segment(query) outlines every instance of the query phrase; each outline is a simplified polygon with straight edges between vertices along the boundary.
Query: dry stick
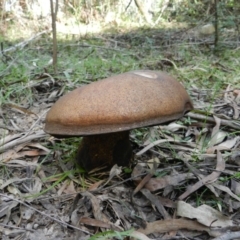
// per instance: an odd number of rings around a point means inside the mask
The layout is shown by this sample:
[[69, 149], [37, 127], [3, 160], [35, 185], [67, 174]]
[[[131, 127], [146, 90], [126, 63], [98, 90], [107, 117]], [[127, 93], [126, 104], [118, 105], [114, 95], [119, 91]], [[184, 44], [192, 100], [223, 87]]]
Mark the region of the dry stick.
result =
[[[41, 35], [49, 32], [49, 30], [45, 30], [41, 32], [40, 32], [28, 39], [15, 45], [14, 46], [9, 48], [2, 51], [4, 53], [11, 51], [13, 51], [19, 48], [21, 49], [27, 45], [27, 44], [35, 39]], [[0, 57], [1, 55], [3, 53], [0, 53]]]
[[125, 9], [125, 13], [127, 11], [132, 2], [132, 0], [130, 0], [128, 4]]
[[157, 19], [154, 24], [155, 26], [159, 23], [162, 18], [162, 16], [164, 12], [167, 8], [169, 4], [170, 0], [166, 0], [161, 2], [161, 6], [160, 13]]
[[215, 17], [215, 34], [214, 45], [214, 49], [216, 52], [218, 45], [219, 36], [218, 25], [218, 0], [214, 0], [215, 15], [214, 13]]
[[54, 72], [56, 75], [57, 65], [57, 44], [56, 27], [56, 19], [58, 7], [58, 0], [56, 0], [55, 7], [55, 8], [54, 10], [53, 0], [50, 0], [51, 13], [52, 21], [52, 26], [53, 42], [53, 66]]
[[139, 11], [142, 15], [147, 23], [151, 25], [153, 25], [153, 23], [144, 3], [138, 0], [134, 0], [135, 3]]
[[[22, 49], [30, 42], [34, 40], [38, 37], [41, 36], [41, 35], [49, 32], [49, 30], [44, 30], [46, 31], [43, 31], [24, 41], [19, 43], [14, 46], [1, 51], [0, 53], [0, 57], [1, 57], [6, 54], [5, 53], [10, 51], [14, 51], [18, 49]], [[17, 60], [17, 57], [13, 59], [12, 60], [4, 70], [0, 73], [0, 77], [7, 73], [7, 72], [14, 64]]]
[[67, 227], [68, 227], [78, 230], [87, 234], [92, 235], [90, 232], [86, 231], [74, 226], [64, 222], [54, 217], [50, 216], [43, 212], [42, 212], [35, 208], [25, 203], [24, 202], [17, 199], [15, 199], [4, 194], [0, 193], [0, 196], [10, 199], [10, 200], [18, 202], [18, 203], [23, 205], [28, 208], [48, 218], [54, 221]]
[[160, 144], [163, 143], [167, 142], [168, 143], [172, 142], [176, 142], [175, 140], [161, 139], [159, 140], [157, 140], [149, 144], [141, 150], [135, 154], [137, 155], [135, 156], [139, 156], [141, 155], [147, 151], [155, 146]]
[[[190, 112], [185, 115], [198, 120], [204, 120], [202, 121], [208, 122], [215, 123], [215, 121], [213, 117], [208, 116], [201, 114]], [[230, 127], [234, 129], [240, 130], [240, 121], [236, 121], [232, 120], [221, 119], [221, 125], [224, 125]]]

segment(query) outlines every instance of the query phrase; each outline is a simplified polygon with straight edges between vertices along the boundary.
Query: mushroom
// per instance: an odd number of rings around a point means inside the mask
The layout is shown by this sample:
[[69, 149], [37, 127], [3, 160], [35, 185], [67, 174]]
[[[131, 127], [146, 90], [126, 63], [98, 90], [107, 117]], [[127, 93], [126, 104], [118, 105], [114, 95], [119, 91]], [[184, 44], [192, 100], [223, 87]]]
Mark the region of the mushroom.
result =
[[110, 77], [84, 86], [68, 93], [59, 99], [51, 108], [46, 117], [45, 132], [57, 137], [62, 137], [83, 136], [76, 157], [77, 162], [87, 170], [106, 165], [110, 167], [117, 164], [122, 166], [128, 164], [132, 157], [132, 150], [129, 138], [129, 130], [147, 126], [152, 126], [180, 118], [187, 112], [193, 109], [193, 105], [189, 96], [183, 86], [172, 77], [163, 72], [147, 70], [137, 70]]

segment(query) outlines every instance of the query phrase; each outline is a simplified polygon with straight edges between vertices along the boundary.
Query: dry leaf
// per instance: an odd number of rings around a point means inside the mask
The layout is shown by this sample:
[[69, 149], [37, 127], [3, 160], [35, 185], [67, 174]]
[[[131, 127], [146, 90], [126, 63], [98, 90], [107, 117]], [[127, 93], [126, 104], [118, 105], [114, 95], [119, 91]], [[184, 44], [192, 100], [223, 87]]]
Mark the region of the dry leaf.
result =
[[154, 167], [154, 163], [155, 164], [158, 166], [160, 162], [159, 158], [155, 157], [156, 158], [150, 159], [147, 161], [147, 164], [150, 170], [151, 168], [151, 171]]
[[77, 193], [74, 185], [74, 181], [71, 180], [70, 182], [64, 190], [64, 193], [67, 194], [73, 194]]
[[237, 89], [233, 90], [233, 92], [234, 96], [239, 97], [240, 95], [240, 89]]
[[151, 238], [151, 239], [146, 236], [146, 235], [142, 233], [137, 231], [134, 231], [130, 233], [131, 240], [137, 240], [135, 239], [140, 240], [155, 240]]
[[22, 133], [19, 137], [19, 133], [18, 136], [19, 138], [13, 140], [7, 143], [0, 146], [0, 152], [5, 151], [21, 144], [25, 144], [37, 139], [45, 137], [47, 134], [42, 130], [40, 130], [36, 132], [27, 133], [23, 135]]
[[40, 178], [36, 177], [33, 178], [35, 179], [31, 179], [31, 184], [26, 185], [28, 184], [23, 183], [23, 185], [28, 192], [28, 193], [23, 194], [21, 195], [27, 197], [27, 202], [31, 202], [36, 196], [33, 196], [39, 194], [41, 192], [43, 184]]
[[90, 186], [88, 189], [88, 191], [93, 191], [99, 188], [99, 187], [104, 181], [105, 180], [102, 180], [98, 181], [94, 183], [91, 185]]
[[208, 142], [208, 147], [211, 147], [223, 141], [224, 139], [227, 135], [227, 133], [223, 131], [222, 131], [219, 129], [221, 124], [221, 119], [214, 115], [213, 116], [213, 117], [215, 121], [216, 125], [214, 126], [212, 130], [211, 139], [209, 143]]
[[173, 122], [168, 125], [166, 126], [159, 126], [160, 129], [162, 129], [174, 132], [179, 130], [180, 129], [187, 129], [187, 127], [183, 125], [175, 123], [176, 122]]
[[220, 212], [214, 209], [209, 206], [204, 204], [199, 207], [195, 208], [191, 206], [191, 205], [187, 203], [182, 201], [178, 201], [177, 208], [177, 215], [183, 217], [192, 219], [196, 219], [197, 221], [203, 225], [210, 227], [222, 227], [222, 228], [226, 227], [233, 226], [233, 222], [229, 218], [225, 216]]
[[191, 173], [184, 173], [182, 174], [177, 174], [170, 176], [166, 176], [159, 178], [152, 178], [143, 186], [146, 188], [150, 190], [150, 191], [154, 191], [165, 188], [165, 187], [170, 186], [177, 186], [182, 184], [186, 181], [190, 179], [192, 179], [196, 177]]
[[238, 240], [240, 237], [240, 231], [232, 232], [227, 231], [227, 232], [223, 234], [219, 237], [212, 239], [213, 240]]
[[211, 139], [208, 144], [208, 147], [210, 147], [220, 143], [227, 137], [228, 133], [220, 130], [214, 134], [211, 138]]
[[108, 180], [106, 182], [102, 187], [106, 186], [116, 175], [117, 177], [121, 174], [122, 170], [122, 167], [117, 165], [116, 163], [111, 169], [110, 171]]
[[0, 162], [4, 162], [3, 163], [7, 162], [12, 159], [20, 158], [21, 156], [22, 155], [16, 152], [17, 151], [10, 149], [12, 150], [9, 150], [0, 154]]
[[231, 179], [231, 189], [235, 194], [239, 196], [240, 194], [240, 183], [234, 179]]
[[2, 202], [0, 205], [0, 217], [1, 219], [4, 215], [8, 215], [12, 208], [16, 207], [18, 204], [16, 201], [10, 201], [8, 202]]
[[116, 226], [112, 223], [110, 221], [106, 215], [101, 211], [101, 207], [99, 203], [99, 201], [94, 195], [89, 192], [85, 192], [81, 194], [84, 196], [85, 196], [89, 197], [92, 204], [93, 212], [93, 214], [96, 220], [98, 220], [110, 225], [113, 229], [120, 230], [122, 230], [117, 226]]
[[3, 183], [0, 187], [1, 190], [8, 186], [9, 185], [16, 182], [20, 182], [28, 180], [30, 178], [21, 178], [23, 179], [16, 177], [14, 177], [10, 179]]
[[236, 144], [239, 141], [240, 137], [238, 136], [234, 138], [221, 143], [219, 145], [212, 147], [208, 148], [206, 152], [209, 154], [211, 154], [215, 152], [215, 150], [221, 151], [224, 150], [231, 150]]
[[69, 182], [67, 181], [69, 180], [65, 180], [62, 184], [58, 191], [57, 190], [57, 194], [58, 196], [62, 195], [62, 194], [64, 190], [67, 186]]
[[111, 229], [112, 226], [111, 225], [100, 220], [93, 219], [88, 217], [83, 217], [79, 220], [79, 224], [80, 223], [96, 227], [107, 228], [107, 229]]
[[9, 163], [7, 164], [13, 164], [15, 167], [20, 166], [25, 166], [23, 167], [32, 166], [37, 167], [40, 165], [34, 161], [30, 161], [18, 160], [11, 160], [7, 162]]
[[168, 212], [166, 211], [164, 207], [159, 200], [157, 196], [153, 195], [148, 189], [142, 189], [141, 191], [146, 198], [150, 201], [151, 201], [152, 205], [156, 206], [157, 209], [164, 219], [171, 219], [171, 218]]
[[229, 188], [216, 183], [212, 183], [212, 187], [213, 186], [218, 189], [225, 192], [230, 195], [230, 196], [234, 198], [240, 202], [240, 198], [236, 195], [232, 193], [232, 192]]
[[149, 223], [147, 223], [146, 228], [143, 229], [143, 228], [138, 229], [138, 231], [147, 235], [153, 233], [164, 233], [172, 231], [177, 231], [182, 229], [186, 229], [194, 231], [200, 231], [200, 232], [204, 231], [208, 232], [210, 236], [216, 237], [220, 235], [221, 233], [203, 225], [197, 222], [192, 220], [180, 219], [172, 219], [170, 220], [161, 220]]

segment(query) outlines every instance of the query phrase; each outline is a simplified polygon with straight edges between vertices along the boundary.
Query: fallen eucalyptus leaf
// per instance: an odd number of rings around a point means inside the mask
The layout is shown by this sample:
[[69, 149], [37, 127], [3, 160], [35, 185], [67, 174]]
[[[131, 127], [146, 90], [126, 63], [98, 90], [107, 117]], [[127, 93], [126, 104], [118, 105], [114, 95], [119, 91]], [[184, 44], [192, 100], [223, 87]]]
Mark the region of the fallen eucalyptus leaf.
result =
[[204, 204], [199, 207], [195, 208], [193, 207], [189, 204], [183, 201], [178, 201], [177, 206], [177, 215], [183, 217], [193, 219], [197, 219], [198, 222], [206, 226], [211, 227], [226, 227], [233, 226], [233, 222], [229, 218], [225, 216], [220, 212], [207, 205]]

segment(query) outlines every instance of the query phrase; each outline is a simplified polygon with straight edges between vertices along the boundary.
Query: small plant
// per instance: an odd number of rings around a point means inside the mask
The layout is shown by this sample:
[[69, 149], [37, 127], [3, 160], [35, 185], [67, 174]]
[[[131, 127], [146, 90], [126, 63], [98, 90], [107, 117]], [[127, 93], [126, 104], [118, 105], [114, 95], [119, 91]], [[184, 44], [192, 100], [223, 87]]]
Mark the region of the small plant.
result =
[[127, 237], [131, 236], [131, 234], [134, 230], [135, 229], [131, 229], [126, 231], [121, 232], [115, 231], [106, 231], [101, 233], [95, 234], [96, 235], [90, 237], [89, 240], [109, 240], [115, 238], [119, 240], [123, 240], [126, 236]]

